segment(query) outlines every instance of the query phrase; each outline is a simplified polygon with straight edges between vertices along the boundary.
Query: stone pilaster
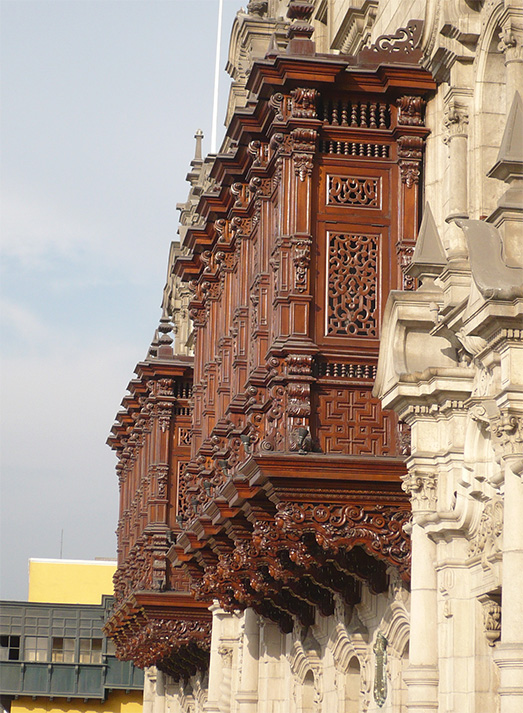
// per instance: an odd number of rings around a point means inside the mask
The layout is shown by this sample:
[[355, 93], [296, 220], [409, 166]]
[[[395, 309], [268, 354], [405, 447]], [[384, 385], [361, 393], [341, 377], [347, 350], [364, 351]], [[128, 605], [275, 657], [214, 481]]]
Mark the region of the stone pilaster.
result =
[[468, 131], [469, 119], [468, 98], [469, 92], [465, 90], [461, 92], [451, 90], [445, 98], [446, 103], [444, 121], [445, 132], [444, 141], [448, 147], [449, 156], [448, 167], [448, 189], [447, 193], [449, 200], [446, 222], [450, 224], [446, 232], [446, 237], [448, 245], [448, 256], [450, 261], [461, 260], [466, 257], [467, 252], [465, 242], [461, 231], [454, 222], [457, 219], [468, 217]]

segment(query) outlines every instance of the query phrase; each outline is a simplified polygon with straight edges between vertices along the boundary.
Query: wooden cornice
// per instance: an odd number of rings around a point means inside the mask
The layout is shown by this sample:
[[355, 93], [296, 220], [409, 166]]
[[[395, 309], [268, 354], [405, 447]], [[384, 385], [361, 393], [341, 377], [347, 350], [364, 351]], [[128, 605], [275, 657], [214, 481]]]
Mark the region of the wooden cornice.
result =
[[188, 677], [208, 666], [212, 615], [206, 603], [195, 600], [191, 594], [186, 592], [156, 592], [140, 591], [133, 594], [114, 612], [104, 627], [104, 633], [115, 641], [117, 656], [126, 660], [131, 660], [139, 667], [154, 665], [177, 680]]

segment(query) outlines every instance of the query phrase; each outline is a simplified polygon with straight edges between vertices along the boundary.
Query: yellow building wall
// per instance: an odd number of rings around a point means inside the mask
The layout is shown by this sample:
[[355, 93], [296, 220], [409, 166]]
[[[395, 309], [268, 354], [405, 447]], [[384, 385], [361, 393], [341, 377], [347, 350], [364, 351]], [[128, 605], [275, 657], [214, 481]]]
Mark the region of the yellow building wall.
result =
[[113, 576], [116, 570], [116, 561], [58, 560], [29, 559], [29, 579], [28, 602], [72, 604], [100, 604], [102, 595], [113, 595]]
[[21, 697], [11, 702], [11, 713], [141, 713], [143, 706], [143, 691], [134, 691], [127, 693], [123, 691], [113, 691], [104, 702], [89, 699], [86, 703], [83, 699], [54, 698], [52, 701], [47, 698], [38, 698], [34, 700], [30, 697]]

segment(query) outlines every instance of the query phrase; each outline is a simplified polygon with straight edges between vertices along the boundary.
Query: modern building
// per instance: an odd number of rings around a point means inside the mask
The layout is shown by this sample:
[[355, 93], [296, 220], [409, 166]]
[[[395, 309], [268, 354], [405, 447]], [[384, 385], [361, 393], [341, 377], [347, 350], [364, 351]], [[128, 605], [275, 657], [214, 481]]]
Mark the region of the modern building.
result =
[[103, 635], [103, 625], [112, 608], [113, 598], [110, 594], [116, 562], [110, 561], [33, 560], [29, 562], [29, 602], [3, 601], [0, 606], [0, 692], [4, 709], [12, 713], [39, 712], [118, 713], [137, 713], [142, 710], [143, 686], [143, 672], [129, 662], [122, 662], [115, 657], [114, 644]]
[[354, 713], [358, 712], [519, 713], [523, 708], [523, 309], [523, 106], [517, 90], [523, 86], [523, 10], [520, 1], [358, 0], [251, 0], [233, 23], [227, 68], [232, 78], [226, 137], [218, 154], [201, 158], [201, 133], [188, 177], [190, 193], [181, 210], [180, 243], [171, 247], [161, 321], [145, 360], [139, 363], [109, 440], [119, 459], [120, 505], [115, 607], [104, 631], [114, 640], [118, 656], [146, 668], [144, 709], [153, 713]]

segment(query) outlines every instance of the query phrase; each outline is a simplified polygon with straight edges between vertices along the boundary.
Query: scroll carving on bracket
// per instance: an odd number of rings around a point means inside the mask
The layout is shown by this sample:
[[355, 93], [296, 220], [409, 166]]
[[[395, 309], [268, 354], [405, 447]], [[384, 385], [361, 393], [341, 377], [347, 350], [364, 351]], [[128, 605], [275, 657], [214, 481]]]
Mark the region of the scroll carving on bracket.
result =
[[284, 120], [283, 111], [283, 106], [284, 96], [281, 92], [277, 92], [272, 95], [269, 100], [269, 105], [275, 113], [275, 121], [280, 122]]
[[[141, 667], [154, 665], [163, 662], [173, 656], [178, 657], [179, 668], [183, 671], [184, 667], [183, 654], [183, 648], [197, 642], [198, 647], [204, 652], [208, 652], [210, 647], [211, 621], [193, 620], [195, 621], [155, 619], [147, 622], [143, 622], [138, 631], [134, 632], [123, 640], [117, 641], [117, 653], [120, 659], [131, 660], [137, 665]], [[196, 659], [193, 652], [193, 666]]]

